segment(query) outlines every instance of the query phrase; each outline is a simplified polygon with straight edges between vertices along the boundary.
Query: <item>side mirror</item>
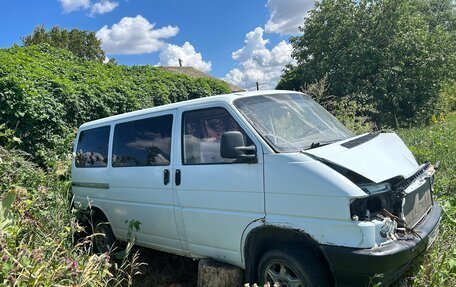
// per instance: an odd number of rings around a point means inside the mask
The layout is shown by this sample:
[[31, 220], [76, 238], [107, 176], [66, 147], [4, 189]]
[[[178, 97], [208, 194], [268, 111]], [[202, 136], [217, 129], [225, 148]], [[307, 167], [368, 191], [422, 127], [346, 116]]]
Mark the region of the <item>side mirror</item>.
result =
[[248, 162], [252, 163], [257, 162], [256, 151], [255, 146], [245, 146], [244, 138], [241, 132], [237, 131], [229, 131], [222, 134], [221, 138], [220, 153], [222, 158], [227, 158], [236, 159], [241, 162]]

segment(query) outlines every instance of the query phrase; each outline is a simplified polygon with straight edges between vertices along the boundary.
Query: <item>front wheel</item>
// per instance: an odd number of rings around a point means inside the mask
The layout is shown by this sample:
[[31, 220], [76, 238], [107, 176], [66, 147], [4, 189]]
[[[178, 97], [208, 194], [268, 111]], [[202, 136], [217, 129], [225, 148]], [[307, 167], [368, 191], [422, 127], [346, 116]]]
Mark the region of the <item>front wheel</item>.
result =
[[289, 249], [281, 249], [271, 250], [265, 253], [260, 260], [258, 271], [258, 277], [261, 284], [270, 283], [271, 285], [276, 284], [281, 287], [330, 286], [331, 279], [328, 273], [325, 269], [319, 257], [311, 251], [288, 248]]

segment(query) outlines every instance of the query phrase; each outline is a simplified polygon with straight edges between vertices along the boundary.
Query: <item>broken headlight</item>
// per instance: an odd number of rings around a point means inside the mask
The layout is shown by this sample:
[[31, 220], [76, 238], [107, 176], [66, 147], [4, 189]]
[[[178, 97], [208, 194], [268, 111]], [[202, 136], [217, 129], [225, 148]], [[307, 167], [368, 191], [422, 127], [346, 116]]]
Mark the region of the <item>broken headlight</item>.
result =
[[354, 199], [350, 204], [351, 219], [355, 220], [359, 220], [363, 221], [375, 219], [383, 210], [392, 210], [394, 207], [394, 199], [392, 191], [390, 185], [387, 183], [380, 184], [376, 184], [361, 185], [359, 186], [370, 196]]

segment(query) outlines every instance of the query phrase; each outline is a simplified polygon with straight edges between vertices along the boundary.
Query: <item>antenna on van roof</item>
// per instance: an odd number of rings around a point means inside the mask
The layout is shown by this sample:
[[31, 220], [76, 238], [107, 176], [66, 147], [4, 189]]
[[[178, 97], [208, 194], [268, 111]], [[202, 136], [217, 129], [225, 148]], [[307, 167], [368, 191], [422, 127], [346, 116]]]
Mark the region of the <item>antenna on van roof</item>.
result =
[[256, 88], [258, 92], [259, 90], [259, 84], [260, 83], [256, 82]]
[[178, 58], [180, 68], [181, 66], [182, 68], [182, 63], [183, 63], [182, 59]]

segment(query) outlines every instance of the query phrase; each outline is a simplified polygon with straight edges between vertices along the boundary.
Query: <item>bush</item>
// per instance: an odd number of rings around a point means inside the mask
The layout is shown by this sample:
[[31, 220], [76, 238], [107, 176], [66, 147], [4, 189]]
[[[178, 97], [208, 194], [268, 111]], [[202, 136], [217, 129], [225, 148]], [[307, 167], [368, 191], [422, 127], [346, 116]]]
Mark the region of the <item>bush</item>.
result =
[[347, 96], [338, 98], [328, 94], [327, 87], [327, 78], [326, 76], [318, 81], [305, 86], [303, 90], [304, 93], [310, 96], [332, 114], [343, 124], [349, 129], [356, 134], [360, 134], [372, 131], [375, 127], [369, 115], [375, 114], [375, 108], [370, 104], [366, 97], [361, 95], [357, 96]]
[[440, 90], [439, 95], [437, 103], [437, 112], [436, 114], [440, 115], [444, 115], [452, 111], [456, 111], [456, 81], [450, 81], [442, 85], [441, 92]]
[[[230, 92], [226, 83], [212, 78], [195, 79], [184, 75], [170, 73], [151, 66], [135, 66], [131, 67], [106, 64], [93, 60], [87, 60], [74, 56], [71, 52], [43, 44], [24, 47], [15, 46], [8, 49], [0, 49], [0, 119], [0, 123], [5, 123], [5, 128], [14, 131], [14, 136], [21, 139], [14, 147], [25, 151], [33, 155], [37, 162], [43, 165], [56, 160], [68, 151], [74, 138], [75, 129], [84, 122], [134, 110], [185, 100]], [[6, 144], [0, 137], [0, 145]]]

